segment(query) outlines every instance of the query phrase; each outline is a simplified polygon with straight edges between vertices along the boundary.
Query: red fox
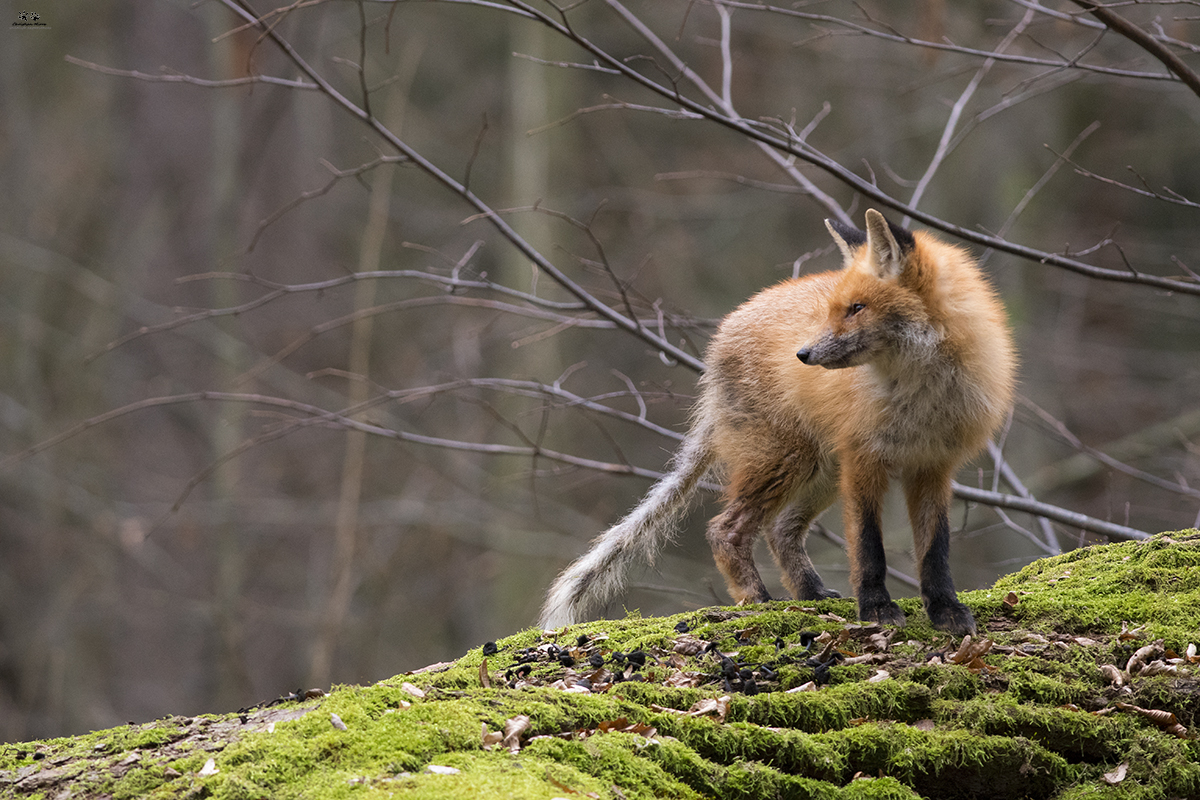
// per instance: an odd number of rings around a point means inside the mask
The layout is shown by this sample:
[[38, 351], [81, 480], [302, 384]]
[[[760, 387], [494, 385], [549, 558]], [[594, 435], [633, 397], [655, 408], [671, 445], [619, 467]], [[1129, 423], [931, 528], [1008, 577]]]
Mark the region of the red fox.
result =
[[880, 525], [882, 500], [892, 476], [903, 484], [913, 533], [923, 604], [934, 627], [961, 635], [976, 631], [971, 611], [958, 601], [950, 572], [948, 508], [954, 471], [983, 447], [1008, 414], [1012, 399], [1016, 358], [1003, 307], [967, 252], [923, 232], [911, 233], [868, 209], [865, 230], [825, 221], [845, 260], [843, 269], [785, 281], [762, 291], [724, 318], [710, 344], [692, 426], [676, 454], [672, 468], [631, 513], [595, 540], [590, 550], [567, 568], [553, 584], [541, 614], [543, 628], [578, 622], [621, 591], [626, 571], [638, 560], [652, 561], [700, 480], [718, 463], [726, 483], [723, 511], [709, 523], [706, 534], [731, 596], [740, 604], [771, 600], [752, 558], [753, 539], [762, 530], [792, 597], [804, 601], [839, 595], [825, 587], [804, 547], [809, 524], [841, 494], [851, 582], [861, 620], [904, 626], [906, 619], [885, 586], [886, 565]]

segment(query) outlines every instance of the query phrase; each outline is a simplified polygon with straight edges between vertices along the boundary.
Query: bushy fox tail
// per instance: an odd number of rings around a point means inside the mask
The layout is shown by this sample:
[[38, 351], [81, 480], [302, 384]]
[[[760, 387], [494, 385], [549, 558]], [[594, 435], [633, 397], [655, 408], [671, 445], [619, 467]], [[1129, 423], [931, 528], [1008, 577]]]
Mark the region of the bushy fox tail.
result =
[[689, 500], [713, 461], [711, 426], [703, 417], [695, 423], [675, 454], [670, 472], [658, 480], [641, 503], [624, 518], [594, 540], [590, 549], [559, 575], [549, 592], [541, 613], [540, 623], [543, 629], [557, 628], [584, 620], [610, 600], [622, 590], [629, 569], [637, 562], [653, 563], [656, 554], [673, 536], [677, 519], [686, 510]]

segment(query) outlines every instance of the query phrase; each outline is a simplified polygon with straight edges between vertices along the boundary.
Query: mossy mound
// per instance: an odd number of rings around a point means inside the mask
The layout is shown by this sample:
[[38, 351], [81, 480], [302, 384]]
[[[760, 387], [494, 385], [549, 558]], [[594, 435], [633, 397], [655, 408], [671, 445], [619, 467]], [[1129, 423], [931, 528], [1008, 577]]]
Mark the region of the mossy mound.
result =
[[340, 687], [328, 695], [277, 703], [235, 715], [160, 720], [67, 739], [0, 746], [0, 792], [10, 796], [246, 798], [352, 797], [843, 798], [1200, 798], [1200, 748], [1193, 736], [1200, 709], [1200, 531], [1183, 531], [1136, 542], [1088, 548], [1037, 562], [986, 590], [962, 595], [980, 624], [973, 642], [933, 632], [915, 600], [900, 601], [911, 622], [903, 631], [853, 624], [854, 604], [848, 600], [707, 609], [667, 618], [600, 621], [553, 632], [525, 631], [454, 661], [367, 687]]

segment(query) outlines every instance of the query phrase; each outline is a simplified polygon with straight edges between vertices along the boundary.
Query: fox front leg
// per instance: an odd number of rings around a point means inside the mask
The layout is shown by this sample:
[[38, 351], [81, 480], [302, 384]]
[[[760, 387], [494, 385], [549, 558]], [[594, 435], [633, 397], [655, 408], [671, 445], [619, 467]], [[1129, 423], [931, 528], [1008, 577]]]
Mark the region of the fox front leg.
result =
[[972, 613], [965, 605], [958, 601], [949, 566], [949, 529], [948, 510], [951, 493], [949, 470], [932, 470], [905, 475], [905, 489], [919, 571], [920, 589], [924, 606], [934, 628], [958, 635], [973, 634], [977, 629]]
[[888, 483], [886, 470], [879, 465], [848, 458], [843, 475], [844, 524], [850, 567], [850, 579], [858, 604], [859, 620], [904, 626], [907, 622], [904, 613], [891, 598], [886, 586], [886, 560], [880, 524], [882, 502]]

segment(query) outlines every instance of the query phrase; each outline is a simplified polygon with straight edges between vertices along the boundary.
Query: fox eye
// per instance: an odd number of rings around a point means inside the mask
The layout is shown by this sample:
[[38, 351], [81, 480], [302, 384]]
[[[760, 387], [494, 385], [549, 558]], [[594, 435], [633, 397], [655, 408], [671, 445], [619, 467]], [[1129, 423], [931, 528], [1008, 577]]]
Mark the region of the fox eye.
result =
[[848, 308], [846, 316], [851, 317], [863, 310], [867, 306], [863, 303], [859, 302], [853, 302]]

